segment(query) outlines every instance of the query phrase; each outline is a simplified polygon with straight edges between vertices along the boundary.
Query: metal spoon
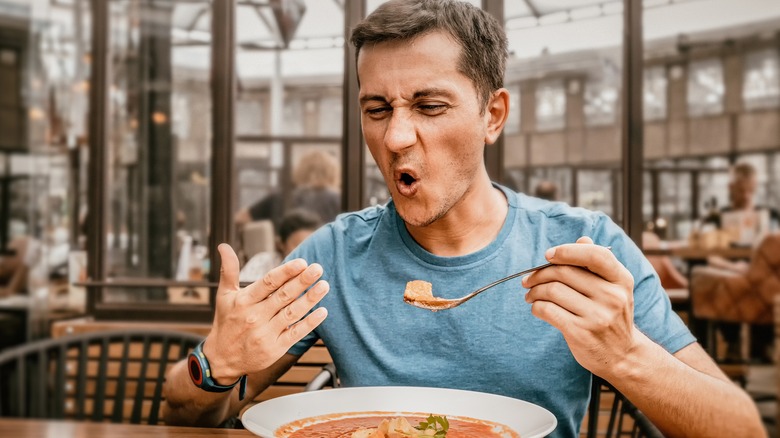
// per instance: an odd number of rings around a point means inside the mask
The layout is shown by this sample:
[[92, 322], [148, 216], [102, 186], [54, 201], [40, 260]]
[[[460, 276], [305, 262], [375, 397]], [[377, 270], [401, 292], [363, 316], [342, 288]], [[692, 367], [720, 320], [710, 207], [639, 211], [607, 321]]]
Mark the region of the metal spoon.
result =
[[433, 296], [431, 283], [420, 280], [415, 280], [408, 282], [404, 294], [404, 301], [409, 304], [421, 308], [435, 311], [454, 308], [473, 298], [477, 295], [499, 284], [544, 268], [551, 266], [552, 262], [541, 265], [516, 273], [493, 282], [460, 298], [454, 299], [448, 299]]
[[[477, 295], [497, 285], [507, 281], [536, 271], [551, 266], [552, 262], [541, 265], [516, 273], [495, 281], [460, 298], [454, 299], [449, 299], [433, 296], [431, 283], [421, 280], [408, 281], [404, 294], [404, 301], [409, 304], [417, 307], [434, 311], [449, 309], [456, 307], [473, 298]], [[611, 250], [611, 246], [607, 246], [607, 250]]]

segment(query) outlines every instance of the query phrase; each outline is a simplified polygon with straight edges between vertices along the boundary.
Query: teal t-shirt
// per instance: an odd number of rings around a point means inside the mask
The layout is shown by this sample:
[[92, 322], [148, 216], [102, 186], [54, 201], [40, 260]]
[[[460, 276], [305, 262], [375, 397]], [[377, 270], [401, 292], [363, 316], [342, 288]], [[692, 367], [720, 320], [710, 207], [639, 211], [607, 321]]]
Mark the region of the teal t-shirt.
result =
[[525, 400], [547, 408], [557, 417], [558, 426], [551, 436], [576, 437], [589, 400], [591, 374], [576, 362], [559, 330], [533, 316], [519, 279], [508, 281], [452, 310], [433, 312], [409, 306], [402, 299], [407, 281], [424, 280], [432, 283], [434, 295], [449, 298], [459, 297], [497, 279], [545, 262], [544, 251], [552, 246], [575, 242], [580, 236], [590, 236], [597, 245], [611, 246], [614, 253], [635, 277], [635, 325], [672, 354], [696, 340], [674, 312], [654, 270], [628, 236], [604, 214], [525, 196], [498, 186], [508, 196], [508, 215], [495, 241], [475, 253], [454, 257], [442, 257], [429, 253], [412, 239], [392, 203], [344, 214], [309, 237], [289, 257], [320, 263], [331, 290], [321, 303], [330, 313], [318, 328], [288, 351], [293, 354], [301, 355], [320, 337], [328, 347], [344, 386], [375, 386], [398, 385], [445, 387], [488, 392]]

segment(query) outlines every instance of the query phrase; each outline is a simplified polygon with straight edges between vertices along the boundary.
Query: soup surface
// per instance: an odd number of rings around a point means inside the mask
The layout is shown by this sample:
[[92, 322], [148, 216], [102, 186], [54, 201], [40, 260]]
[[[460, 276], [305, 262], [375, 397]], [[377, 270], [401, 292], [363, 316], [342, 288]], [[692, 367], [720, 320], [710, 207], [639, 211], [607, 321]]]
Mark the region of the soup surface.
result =
[[[354, 432], [360, 429], [376, 428], [383, 420], [392, 418], [405, 417], [411, 425], [417, 425], [428, 418], [428, 414], [418, 413], [374, 412], [354, 412], [350, 413], [317, 416], [303, 419], [288, 423], [282, 426], [276, 431], [275, 435], [284, 438], [350, 438]], [[518, 433], [506, 426], [498, 423], [466, 417], [452, 416], [447, 416], [449, 423], [449, 429], [446, 434], [446, 438], [521, 438]]]

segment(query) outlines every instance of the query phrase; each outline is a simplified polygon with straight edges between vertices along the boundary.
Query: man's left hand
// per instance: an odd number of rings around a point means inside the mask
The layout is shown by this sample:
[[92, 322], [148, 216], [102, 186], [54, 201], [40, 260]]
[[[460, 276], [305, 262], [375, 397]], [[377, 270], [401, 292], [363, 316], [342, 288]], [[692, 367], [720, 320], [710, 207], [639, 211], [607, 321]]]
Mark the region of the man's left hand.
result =
[[634, 280], [630, 272], [622, 265], [608, 248], [596, 245], [587, 237], [582, 237], [574, 244], [566, 244], [549, 249], [545, 255], [554, 266], [543, 269], [523, 278], [523, 286], [530, 289], [525, 298], [532, 306], [532, 314], [560, 330], [575, 358], [581, 365], [595, 374], [608, 378], [621, 359], [636, 346], [638, 333], [633, 322], [634, 307], [633, 294]]

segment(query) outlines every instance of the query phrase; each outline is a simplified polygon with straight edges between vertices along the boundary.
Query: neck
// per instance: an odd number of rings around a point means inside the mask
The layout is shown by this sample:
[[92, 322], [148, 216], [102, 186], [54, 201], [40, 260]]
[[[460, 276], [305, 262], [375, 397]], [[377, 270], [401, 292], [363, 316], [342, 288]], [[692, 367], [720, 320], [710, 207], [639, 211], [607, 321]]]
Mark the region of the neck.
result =
[[432, 224], [425, 227], [416, 227], [406, 224], [407, 229], [416, 242], [428, 251], [439, 256], [460, 256], [475, 252], [489, 245], [498, 235], [504, 223], [508, 210], [507, 199], [502, 191], [493, 186], [486, 174], [483, 180], [473, 186], [444, 216]]

